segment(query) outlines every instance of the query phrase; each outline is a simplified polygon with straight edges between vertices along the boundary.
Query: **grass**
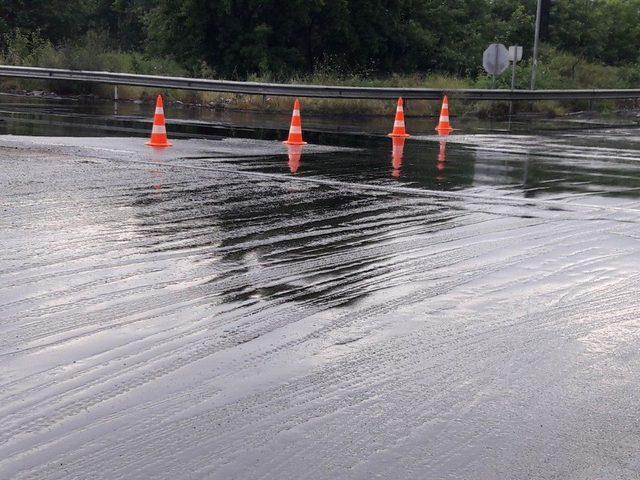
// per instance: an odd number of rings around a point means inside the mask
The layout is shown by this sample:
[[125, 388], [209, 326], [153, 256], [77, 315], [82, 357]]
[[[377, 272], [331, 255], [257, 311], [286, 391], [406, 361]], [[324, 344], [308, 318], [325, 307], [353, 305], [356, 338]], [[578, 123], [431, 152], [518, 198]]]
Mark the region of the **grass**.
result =
[[[290, 78], [286, 83], [313, 85], [332, 85], [373, 87], [444, 88], [467, 88], [472, 84], [468, 81], [440, 75], [432, 75], [426, 76], [416, 75], [394, 76], [384, 79], [365, 79], [356, 77], [340, 78], [319, 74]], [[384, 100], [304, 98], [304, 108], [306, 112], [342, 115], [387, 115], [389, 111], [389, 100]], [[206, 92], [199, 95], [206, 104], [221, 108], [227, 108], [231, 107], [249, 110], [285, 111], [291, 110], [292, 99], [284, 97], [271, 97], [224, 94]], [[417, 116], [438, 114], [439, 102], [411, 101], [411, 115]], [[273, 78], [253, 77], [249, 81], [262, 82], [272, 82]]]

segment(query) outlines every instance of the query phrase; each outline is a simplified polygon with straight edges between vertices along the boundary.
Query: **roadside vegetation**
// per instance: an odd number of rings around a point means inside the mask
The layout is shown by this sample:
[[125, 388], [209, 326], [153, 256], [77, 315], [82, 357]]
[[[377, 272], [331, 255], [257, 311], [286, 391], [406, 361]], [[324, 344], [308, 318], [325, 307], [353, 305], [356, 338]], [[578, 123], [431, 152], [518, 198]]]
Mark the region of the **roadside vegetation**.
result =
[[[536, 0], [462, 0], [453, 8], [443, 8], [440, 2], [421, 0], [386, 2], [379, 0], [290, 0], [288, 11], [278, 7], [283, 2], [178, 0], [97, 0], [92, 2], [51, 0], [42, 5], [11, 7], [14, 1], [0, 7], [0, 61], [5, 64], [258, 81], [335, 85], [455, 88], [490, 88], [491, 82], [480, 66], [482, 51], [491, 41], [523, 45], [530, 52]], [[543, 1], [543, 43], [539, 64], [537, 88], [637, 88], [640, 84], [640, 59], [634, 46], [640, 42], [640, 0], [558, 0], [554, 3]], [[290, 107], [291, 99], [170, 90], [164, 93], [169, 100], [211, 107], [287, 111]], [[1, 91], [46, 91], [69, 95], [93, 95], [110, 99], [114, 87], [85, 84], [1, 79]], [[336, 114], [388, 114], [386, 101], [305, 99], [304, 110]], [[599, 102], [591, 104], [584, 102], [519, 102], [517, 110], [557, 115], [585, 109], [612, 110], [636, 106], [627, 102]], [[457, 102], [456, 113], [480, 115], [505, 113], [507, 103]], [[157, 92], [152, 89], [120, 86], [120, 99], [149, 101]], [[435, 115], [439, 107], [435, 102], [412, 102], [409, 115]], [[526, 58], [517, 67], [516, 88], [528, 88], [531, 61]], [[510, 88], [510, 70], [497, 81], [498, 88]]]

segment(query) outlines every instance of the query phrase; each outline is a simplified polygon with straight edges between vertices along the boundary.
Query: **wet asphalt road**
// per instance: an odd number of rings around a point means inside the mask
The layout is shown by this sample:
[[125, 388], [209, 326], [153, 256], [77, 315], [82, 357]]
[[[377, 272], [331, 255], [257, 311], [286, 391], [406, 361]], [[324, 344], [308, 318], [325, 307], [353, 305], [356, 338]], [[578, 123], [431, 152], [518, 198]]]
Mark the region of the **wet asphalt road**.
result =
[[640, 477], [640, 381], [638, 260], [640, 252], [640, 134], [633, 129], [608, 132], [501, 137], [462, 134], [444, 145], [430, 137], [413, 138], [401, 147], [381, 138], [358, 150], [311, 146], [288, 155], [280, 143], [248, 140], [179, 141], [164, 153], [145, 149], [140, 139], [0, 138], [0, 478], [28, 479], [243, 478], [371, 479], [636, 479]]

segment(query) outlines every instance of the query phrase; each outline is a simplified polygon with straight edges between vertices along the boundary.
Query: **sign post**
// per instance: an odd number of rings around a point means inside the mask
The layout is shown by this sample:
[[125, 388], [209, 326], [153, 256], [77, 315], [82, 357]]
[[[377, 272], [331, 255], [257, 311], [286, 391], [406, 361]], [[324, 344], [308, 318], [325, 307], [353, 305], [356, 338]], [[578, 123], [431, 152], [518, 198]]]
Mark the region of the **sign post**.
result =
[[523, 52], [523, 46], [510, 46], [508, 51], [509, 55], [509, 60], [512, 64], [512, 73], [511, 90], [515, 90], [515, 67], [516, 63], [522, 60]]
[[[510, 46], [508, 52], [509, 56], [509, 60], [512, 64], [511, 90], [515, 90], [515, 81], [516, 67], [516, 63], [522, 60], [523, 52], [523, 46]], [[511, 128], [511, 124], [513, 109], [513, 100], [511, 100], [509, 107], [509, 131]]]
[[492, 84], [492, 88], [495, 88], [496, 76], [502, 74], [508, 66], [509, 62], [509, 53], [506, 47], [502, 44], [493, 43], [483, 52], [483, 66], [486, 72], [493, 76]]

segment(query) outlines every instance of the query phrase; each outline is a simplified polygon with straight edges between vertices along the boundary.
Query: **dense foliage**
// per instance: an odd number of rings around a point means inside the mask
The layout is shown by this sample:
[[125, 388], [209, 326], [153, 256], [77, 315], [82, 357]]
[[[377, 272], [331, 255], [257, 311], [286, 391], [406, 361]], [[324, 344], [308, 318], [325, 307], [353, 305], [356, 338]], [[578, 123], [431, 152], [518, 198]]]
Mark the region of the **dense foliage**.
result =
[[[128, 0], [3, 0], [0, 4], [0, 34], [4, 40], [1, 49], [5, 61], [20, 61], [38, 46], [48, 45], [57, 51], [100, 39], [100, 44], [113, 51], [134, 52], [142, 58], [164, 58], [194, 74], [238, 78], [254, 75], [275, 78], [326, 71], [336, 76], [357, 75], [363, 77], [381, 76], [397, 73], [423, 73], [438, 72], [474, 78], [479, 74], [482, 50], [492, 41], [524, 45], [526, 53], [531, 51], [536, 0]], [[640, 0], [543, 0], [543, 39], [552, 50], [569, 52], [577, 58], [609, 65], [633, 65], [639, 62], [640, 26]], [[90, 54], [75, 65], [91, 61]]]

